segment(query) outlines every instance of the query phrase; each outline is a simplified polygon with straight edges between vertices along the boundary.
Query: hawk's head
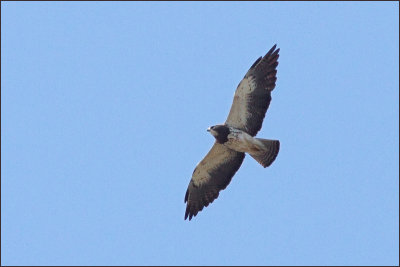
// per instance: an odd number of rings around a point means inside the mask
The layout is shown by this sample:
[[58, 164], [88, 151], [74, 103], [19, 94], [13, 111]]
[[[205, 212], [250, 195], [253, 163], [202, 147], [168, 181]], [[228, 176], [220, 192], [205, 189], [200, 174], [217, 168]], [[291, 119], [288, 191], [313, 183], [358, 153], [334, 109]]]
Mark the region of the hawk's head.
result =
[[229, 127], [228, 127], [224, 125], [214, 125], [216, 126], [211, 126], [206, 130], [208, 131], [214, 136], [217, 142], [221, 144], [222, 144], [229, 140], [228, 139], [227, 136], [228, 136], [230, 132]]

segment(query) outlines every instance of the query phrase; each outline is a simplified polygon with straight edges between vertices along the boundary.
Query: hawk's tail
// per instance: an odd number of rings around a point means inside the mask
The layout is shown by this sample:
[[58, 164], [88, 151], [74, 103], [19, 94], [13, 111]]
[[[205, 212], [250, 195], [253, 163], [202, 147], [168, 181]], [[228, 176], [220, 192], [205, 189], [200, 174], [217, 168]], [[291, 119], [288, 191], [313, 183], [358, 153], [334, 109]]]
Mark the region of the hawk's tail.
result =
[[263, 147], [258, 147], [261, 149], [257, 152], [250, 153], [251, 156], [265, 168], [266, 167], [270, 166], [276, 158], [278, 154], [280, 146], [280, 144], [279, 140], [271, 140], [258, 138], [254, 138], [257, 140], [262, 143]]

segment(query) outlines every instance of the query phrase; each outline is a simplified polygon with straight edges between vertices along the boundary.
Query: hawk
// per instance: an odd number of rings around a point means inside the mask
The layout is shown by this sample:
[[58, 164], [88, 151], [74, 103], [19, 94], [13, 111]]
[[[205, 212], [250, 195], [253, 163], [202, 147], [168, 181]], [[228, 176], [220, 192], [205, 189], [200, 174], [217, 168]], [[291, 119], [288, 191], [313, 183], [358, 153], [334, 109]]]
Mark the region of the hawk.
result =
[[271, 101], [271, 92], [275, 87], [277, 78], [276, 78], [279, 54], [279, 49], [274, 45], [266, 54], [264, 57], [260, 57], [255, 61], [237, 87], [229, 114], [224, 124], [212, 126], [207, 129], [214, 137], [215, 141], [212, 147], [206, 156], [199, 162], [194, 170], [184, 198], [186, 204], [185, 219], [189, 218], [189, 220], [205, 207], [211, 203], [219, 196], [219, 192], [227, 187], [235, 173], [238, 171], [247, 153], [265, 168], [271, 165], [278, 155], [280, 144], [279, 140], [274, 140], [255, 138], [255, 136], [262, 126], [263, 120]]

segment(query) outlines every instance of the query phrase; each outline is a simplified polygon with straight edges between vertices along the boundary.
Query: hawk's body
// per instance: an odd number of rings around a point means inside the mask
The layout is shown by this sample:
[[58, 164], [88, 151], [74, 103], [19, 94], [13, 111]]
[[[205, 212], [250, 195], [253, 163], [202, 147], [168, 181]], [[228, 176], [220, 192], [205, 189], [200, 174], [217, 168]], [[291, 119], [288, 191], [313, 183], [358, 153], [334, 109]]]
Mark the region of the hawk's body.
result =
[[265, 56], [257, 59], [250, 68], [236, 89], [232, 106], [227, 119], [223, 125], [216, 125], [209, 128], [210, 133], [215, 137], [216, 141], [211, 149], [202, 161], [198, 164], [193, 172], [185, 197], [187, 204], [185, 215], [185, 219], [189, 216], [189, 220], [211, 202], [218, 197], [220, 191], [226, 188], [234, 175], [240, 167], [247, 152], [264, 167], [268, 167], [275, 159], [279, 151], [279, 141], [256, 138], [254, 137], [261, 128], [264, 117], [271, 100], [271, 91], [275, 88], [277, 60], [279, 56], [279, 49], [275, 50], [276, 44]]
[[224, 143], [223, 144], [227, 147], [233, 150], [240, 152], [255, 153], [260, 151], [262, 146], [263, 146], [262, 142], [261, 142], [255, 138], [254, 138], [245, 132], [234, 128], [233, 127], [229, 127], [230, 132], [227, 137], [228, 141]]

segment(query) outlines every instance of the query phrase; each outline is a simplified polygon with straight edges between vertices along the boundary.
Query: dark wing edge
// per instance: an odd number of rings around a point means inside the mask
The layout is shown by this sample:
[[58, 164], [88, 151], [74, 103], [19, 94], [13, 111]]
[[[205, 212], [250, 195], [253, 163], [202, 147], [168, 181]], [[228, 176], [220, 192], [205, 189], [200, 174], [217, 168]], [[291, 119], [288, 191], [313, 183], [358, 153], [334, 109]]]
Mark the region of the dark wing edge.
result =
[[266, 54], [265, 56], [256, 60], [253, 64], [237, 87], [231, 108], [227, 119], [226, 124], [245, 131], [254, 137], [262, 126], [263, 120], [270, 104], [271, 100], [271, 91], [275, 88], [277, 79], [276, 75], [280, 48], [276, 49], [276, 43]]
[[215, 200], [219, 196], [219, 192], [228, 186], [232, 178], [240, 167], [244, 159], [245, 155], [244, 153], [234, 151], [218, 143], [214, 143], [213, 147], [200, 163], [196, 166], [186, 192], [184, 202], [187, 203], [184, 220], [185, 219], [189, 218], [189, 221], [201, 211], [205, 207], [206, 207]]

